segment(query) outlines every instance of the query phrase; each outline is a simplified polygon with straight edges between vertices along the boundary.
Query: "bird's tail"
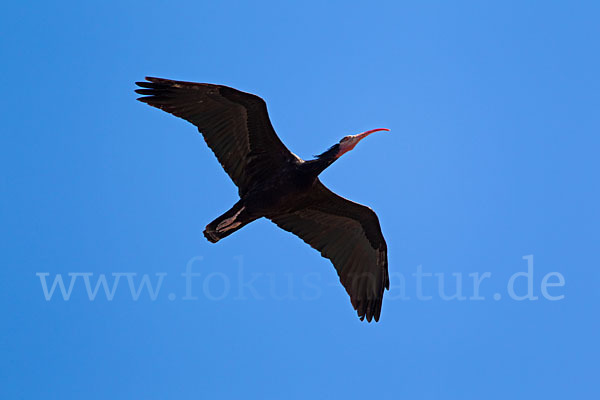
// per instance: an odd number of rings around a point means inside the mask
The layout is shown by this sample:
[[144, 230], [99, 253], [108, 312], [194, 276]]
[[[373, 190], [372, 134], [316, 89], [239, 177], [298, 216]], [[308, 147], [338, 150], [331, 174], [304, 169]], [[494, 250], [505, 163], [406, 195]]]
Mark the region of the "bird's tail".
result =
[[204, 235], [210, 242], [215, 243], [221, 239], [226, 237], [238, 230], [247, 224], [257, 219], [257, 217], [253, 217], [248, 214], [241, 200], [232, 207], [232, 208], [206, 226], [204, 231]]

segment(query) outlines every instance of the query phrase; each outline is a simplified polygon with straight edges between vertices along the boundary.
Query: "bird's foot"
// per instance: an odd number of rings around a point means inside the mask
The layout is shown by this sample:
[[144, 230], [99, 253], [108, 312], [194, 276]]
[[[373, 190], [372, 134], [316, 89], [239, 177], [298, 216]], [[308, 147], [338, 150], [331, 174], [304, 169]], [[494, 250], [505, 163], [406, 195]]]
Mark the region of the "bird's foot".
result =
[[218, 242], [220, 239], [220, 237], [218, 236], [216, 231], [205, 229], [203, 233], [206, 238], [209, 242], [214, 243]]

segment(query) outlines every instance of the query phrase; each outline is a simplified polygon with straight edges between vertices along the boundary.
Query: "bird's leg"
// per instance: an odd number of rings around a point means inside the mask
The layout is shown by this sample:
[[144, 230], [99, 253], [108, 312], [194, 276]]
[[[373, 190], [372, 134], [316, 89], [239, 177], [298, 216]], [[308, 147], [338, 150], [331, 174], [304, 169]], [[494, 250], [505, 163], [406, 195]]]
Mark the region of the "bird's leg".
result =
[[236, 219], [244, 209], [243, 207], [238, 211], [231, 217], [227, 218], [222, 221], [217, 225], [216, 230], [221, 232], [225, 232], [229, 230], [233, 229], [241, 225], [241, 222], [237, 221], [236, 220]]
[[232, 207], [232, 208], [205, 227], [204, 234], [209, 241], [214, 243], [236, 231], [245, 225], [253, 221], [258, 218], [250, 216], [241, 200]]

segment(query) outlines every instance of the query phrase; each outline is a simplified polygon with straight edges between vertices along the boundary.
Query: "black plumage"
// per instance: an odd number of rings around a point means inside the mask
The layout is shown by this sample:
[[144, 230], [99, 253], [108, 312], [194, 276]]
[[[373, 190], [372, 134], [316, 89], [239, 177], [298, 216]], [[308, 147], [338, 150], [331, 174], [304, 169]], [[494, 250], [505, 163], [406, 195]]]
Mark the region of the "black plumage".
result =
[[379, 321], [384, 290], [389, 288], [387, 248], [376, 214], [369, 208], [340, 197], [325, 187], [317, 176], [344, 153], [352, 149], [361, 140], [378, 129], [346, 137], [313, 160], [304, 161], [288, 150], [275, 133], [268, 116], [266, 104], [260, 97], [221, 85], [177, 81], [148, 77], [146, 82], [136, 82], [141, 88], [135, 91], [143, 96], [137, 99], [186, 120], [196, 126], [224, 169], [238, 188], [240, 199], [229, 211], [207, 225], [204, 234], [209, 241], [216, 242], [258, 218], [268, 218], [281, 228], [298, 236], [332, 262], [360, 318]]

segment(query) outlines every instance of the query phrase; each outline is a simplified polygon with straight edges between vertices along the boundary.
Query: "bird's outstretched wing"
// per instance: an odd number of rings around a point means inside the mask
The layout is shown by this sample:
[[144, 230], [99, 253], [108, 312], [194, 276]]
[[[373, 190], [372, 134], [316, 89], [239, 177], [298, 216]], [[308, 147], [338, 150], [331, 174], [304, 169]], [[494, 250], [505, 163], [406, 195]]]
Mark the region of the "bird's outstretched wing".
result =
[[382, 233], [377, 215], [368, 207], [355, 203], [333, 193], [318, 180], [311, 191], [312, 201], [310, 205], [295, 212], [269, 217], [279, 227], [296, 235], [321, 253], [323, 257], [330, 259], [336, 269], [341, 282], [350, 296], [352, 304], [362, 321], [365, 317], [369, 322], [374, 318], [377, 322], [380, 316], [384, 289], [389, 289], [387, 247]]
[[147, 82], [135, 82], [142, 88], [135, 91], [142, 96], [138, 100], [187, 120], [196, 126], [224, 169], [238, 187], [241, 194], [247, 190], [250, 183], [262, 179], [280, 168], [283, 163], [298, 159], [280, 140], [272, 127], [264, 100], [257, 96], [234, 89], [227, 86], [169, 80], [160, 78], [146, 77]]

